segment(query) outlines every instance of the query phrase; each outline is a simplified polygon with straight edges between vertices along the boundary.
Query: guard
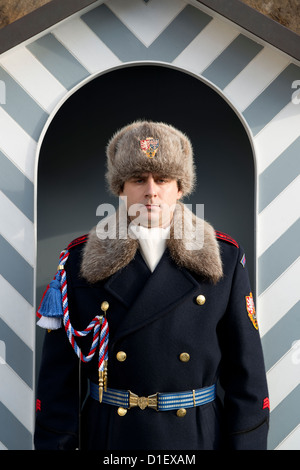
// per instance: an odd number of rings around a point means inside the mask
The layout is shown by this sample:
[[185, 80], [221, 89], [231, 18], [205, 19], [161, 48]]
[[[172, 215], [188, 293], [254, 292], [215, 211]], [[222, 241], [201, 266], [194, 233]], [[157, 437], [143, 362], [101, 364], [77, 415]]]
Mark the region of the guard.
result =
[[192, 213], [181, 201], [195, 187], [195, 171], [192, 147], [188, 137], [170, 125], [155, 122], [137, 121], [116, 132], [107, 146], [107, 181], [110, 189], [121, 201], [118, 211], [85, 235], [71, 242], [60, 255], [57, 272], [44, 294], [38, 312], [38, 325], [51, 332], [46, 333], [37, 392], [37, 405], [35, 439], [35, 449], [148, 450], [263, 450], [267, 448], [269, 405], [265, 369], [253, 297], [249, 281], [245, 254], [240, 244]]

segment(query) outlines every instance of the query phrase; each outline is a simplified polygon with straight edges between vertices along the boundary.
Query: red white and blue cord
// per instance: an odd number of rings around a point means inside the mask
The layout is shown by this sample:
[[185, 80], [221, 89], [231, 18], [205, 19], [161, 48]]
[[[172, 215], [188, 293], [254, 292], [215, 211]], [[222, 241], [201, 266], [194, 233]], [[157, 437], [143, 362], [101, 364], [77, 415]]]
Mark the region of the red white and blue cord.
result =
[[[98, 370], [102, 372], [104, 369], [105, 363], [108, 359], [108, 351], [109, 329], [107, 320], [105, 315], [96, 315], [85, 329], [81, 331], [74, 329], [70, 322], [68, 301], [67, 284], [67, 278], [65, 268], [65, 264], [69, 256], [68, 250], [64, 250], [60, 255], [59, 266], [61, 277], [61, 288], [63, 312], [63, 323], [68, 339], [78, 357], [84, 362], [88, 362], [93, 358], [98, 347], [99, 349]], [[86, 356], [82, 352], [76, 341], [75, 337], [84, 337], [90, 333], [93, 330], [93, 341], [89, 352]]]

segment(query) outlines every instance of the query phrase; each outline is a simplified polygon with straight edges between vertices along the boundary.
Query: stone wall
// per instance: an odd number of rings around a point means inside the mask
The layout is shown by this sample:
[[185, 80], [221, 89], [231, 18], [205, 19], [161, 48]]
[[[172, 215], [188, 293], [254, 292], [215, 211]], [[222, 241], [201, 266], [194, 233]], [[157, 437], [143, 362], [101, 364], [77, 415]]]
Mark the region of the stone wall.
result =
[[243, 2], [262, 13], [281, 24], [300, 35], [300, 0], [265, 0], [267, 1], [259, 0], [242, 0]]
[[24, 16], [47, 3], [48, 3], [52, 0], [0, 0], [0, 28], [5, 26], [11, 23]]
[[[248, 5], [276, 21], [297, 33], [300, 34], [300, 0], [240, 0]], [[43, 5], [50, 2], [52, 0], [0, 0], [0, 28], [22, 17]]]

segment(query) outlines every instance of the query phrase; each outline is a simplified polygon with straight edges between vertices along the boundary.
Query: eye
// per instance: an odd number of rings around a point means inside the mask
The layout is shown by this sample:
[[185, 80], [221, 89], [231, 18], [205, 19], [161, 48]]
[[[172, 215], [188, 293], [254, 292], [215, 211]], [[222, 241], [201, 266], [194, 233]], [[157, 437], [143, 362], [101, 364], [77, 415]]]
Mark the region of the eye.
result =
[[157, 181], [159, 183], [164, 184], [162, 183], [167, 183], [169, 180], [166, 178], [160, 177], [162, 178], [158, 178]]
[[133, 183], [141, 183], [145, 180], [141, 177], [134, 177], [129, 180]]

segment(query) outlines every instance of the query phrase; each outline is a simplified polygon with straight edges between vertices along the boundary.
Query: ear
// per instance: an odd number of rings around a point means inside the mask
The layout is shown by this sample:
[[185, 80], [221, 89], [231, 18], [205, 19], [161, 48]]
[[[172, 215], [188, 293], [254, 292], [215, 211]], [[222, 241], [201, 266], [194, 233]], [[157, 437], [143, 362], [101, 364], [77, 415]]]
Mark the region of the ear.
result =
[[181, 199], [181, 198], [183, 194], [182, 189], [181, 191], [180, 186], [178, 182], [177, 181], [177, 185], [178, 191], [176, 199], [178, 200]]

